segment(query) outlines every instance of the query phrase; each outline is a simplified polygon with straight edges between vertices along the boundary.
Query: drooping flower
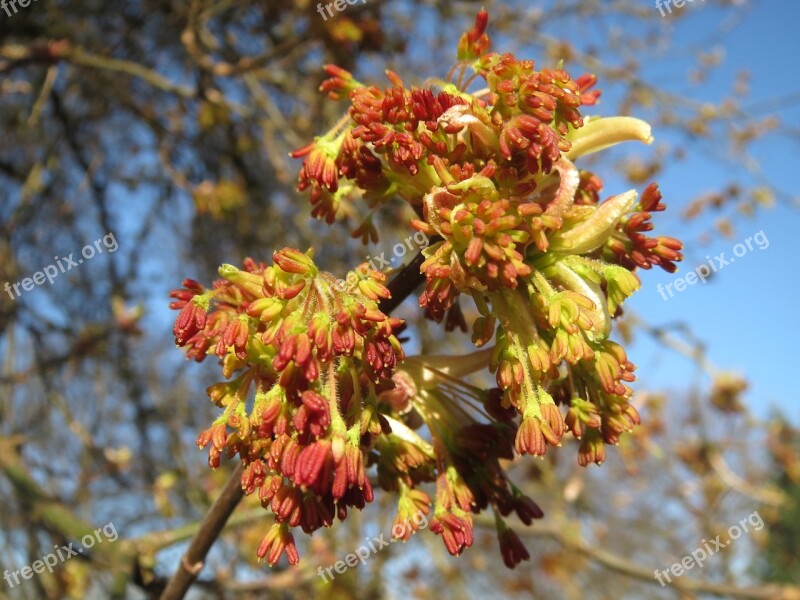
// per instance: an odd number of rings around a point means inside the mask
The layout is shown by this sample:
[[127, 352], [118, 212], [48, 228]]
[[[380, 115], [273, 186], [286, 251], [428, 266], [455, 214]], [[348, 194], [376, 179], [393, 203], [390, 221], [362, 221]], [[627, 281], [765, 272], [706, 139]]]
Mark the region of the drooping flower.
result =
[[506, 525], [504, 521], [496, 516], [496, 525], [501, 554], [504, 564], [509, 568], [513, 568], [522, 561], [530, 559], [530, 554], [516, 533]]
[[282, 554], [286, 554], [289, 564], [296, 565], [299, 563], [299, 557], [293, 536], [285, 523], [276, 523], [272, 527], [259, 546], [257, 553], [258, 557], [267, 559], [268, 564], [272, 565], [277, 564]]

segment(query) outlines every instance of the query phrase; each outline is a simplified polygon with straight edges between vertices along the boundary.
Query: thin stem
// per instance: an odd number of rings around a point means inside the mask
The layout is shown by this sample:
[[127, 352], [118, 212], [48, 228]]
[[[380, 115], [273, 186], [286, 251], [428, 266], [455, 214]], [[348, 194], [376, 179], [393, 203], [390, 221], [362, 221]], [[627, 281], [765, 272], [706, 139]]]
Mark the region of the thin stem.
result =
[[160, 596], [161, 600], [177, 600], [182, 599], [204, 566], [205, 557], [224, 527], [229, 517], [244, 495], [241, 486], [241, 480], [243, 469], [242, 463], [240, 462], [225, 485], [220, 495], [204, 518], [197, 534], [192, 541], [187, 551], [183, 556], [179, 567]]

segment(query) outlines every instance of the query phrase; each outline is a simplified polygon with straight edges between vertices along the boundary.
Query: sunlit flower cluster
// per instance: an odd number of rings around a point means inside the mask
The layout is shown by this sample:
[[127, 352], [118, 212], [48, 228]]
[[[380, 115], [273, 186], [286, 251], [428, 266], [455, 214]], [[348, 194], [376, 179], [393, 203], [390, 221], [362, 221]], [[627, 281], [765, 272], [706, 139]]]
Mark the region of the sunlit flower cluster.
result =
[[[297, 188], [310, 194], [313, 215], [330, 223], [361, 213], [353, 234], [367, 241], [379, 238], [372, 216], [395, 197], [410, 205], [409, 226], [435, 241], [425, 250], [419, 274], [424, 286], [418, 302], [429, 318], [472, 329], [472, 342], [482, 349], [463, 357], [406, 357], [395, 335], [403, 325], [380, 310], [390, 293], [384, 274], [361, 265], [357, 287], [341, 290], [332, 275], [318, 271], [310, 255], [289, 249], [275, 253], [273, 267], [247, 260], [242, 270], [223, 265], [220, 280], [209, 291], [189, 279], [173, 296], [181, 312], [175, 324], [176, 341], [197, 361], [214, 352], [221, 360], [226, 380], [209, 388], [209, 396], [224, 412], [198, 441], [210, 449], [210, 465], [217, 466], [222, 455], [238, 455], [245, 462], [244, 490], [258, 495], [277, 520], [258, 552], [272, 564], [285, 552], [293, 564], [298, 558], [291, 527], [311, 533], [373, 500], [373, 484], [398, 496], [397, 523], [432, 511], [431, 530], [441, 536], [448, 551], [456, 556], [473, 543], [473, 514], [493, 508], [503, 561], [512, 568], [529, 554], [504, 518], [514, 512], [525, 525], [543, 512], [508, 479], [505, 468], [518, 454], [545, 455], [549, 446], [559, 446], [568, 432], [579, 440], [579, 464], [603, 463], [606, 448], [639, 423], [639, 415], [630, 402], [634, 368], [623, 347], [608, 338], [623, 304], [641, 285], [634, 271], [659, 266], [671, 273], [680, 259], [681, 242], [671, 237], [649, 237], [654, 213], [665, 210], [657, 185], [601, 198], [604, 182], [594, 173], [575, 167], [579, 157], [625, 141], [651, 142], [649, 125], [630, 117], [590, 118], [581, 113], [600, 98], [592, 74], [574, 79], [562, 68], [537, 70], [533, 61], [491, 52], [485, 11], [458, 44], [458, 61], [446, 79], [421, 88], [406, 85], [396, 73], [387, 72], [391, 87], [366, 86], [342, 69], [331, 65], [322, 88], [334, 101], [349, 101], [348, 112], [332, 130], [291, 155], [304, 159]], [[466, 376], [489, 369], [497, 386], [484, 390], [467, 382]], [[467, 325], [460, 301], [474, 303], [476, 317]]]
[[218, 467], [222, 456], [238, 454], [246, 466], [241, 484], [247, 493], [257, 493], [263, 505], [275, 514], [276, 524], [258, 551], [273, 564], [284, 550], [292, 563], [297, 563], [297, 551], [289, 528], [298, 526], [307, 533], [332, 524], [334, 516], [344, 519], [349, 507], [362, 508], [373, 499], [373, 488], [366, 472], [369, 453], [389, 426], [377, 410], [377, 396], [382, 390], [393, 387], [391, 377], [397, 364], [405, 357], [395, 334], [403, 324], [379, 311], [378, 300], [388, 297], [383, 274], [363, 268], [356, 288], [343, 292], [334, 277], [317, 269], [310, 256], [289, 248], [275, 253], [272, 267], [248, 259], [241, 270], [226, 264], [220, 268], [221, 279], [208, 291], [192, 280], [184, 281], [184, 289], [173, 291], [173, 308], [181, 310], [174, 328], [177, 345], [188, 347], [188, 355], [201, 362], [212, 351], [221, 361], [226, 380], [208, 387], [208, 397], [224, 411], [209, 428], [200, 434], [197, 445], [209, 448], [209, 466]]

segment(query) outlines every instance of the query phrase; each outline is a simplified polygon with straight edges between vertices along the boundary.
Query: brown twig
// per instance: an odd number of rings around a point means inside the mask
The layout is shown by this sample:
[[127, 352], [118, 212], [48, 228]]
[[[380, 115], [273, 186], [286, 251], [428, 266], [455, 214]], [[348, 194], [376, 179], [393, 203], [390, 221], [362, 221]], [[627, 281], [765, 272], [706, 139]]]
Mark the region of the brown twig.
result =
[[[420, 273], [420, 266], [424, 261], [426, 257], [420, 251], [411, 262], [403, 267], [403, 268], [391, 281], [388, 286], [392, 295], [389, 299], [383, 300], [380, 304], [380, 310], [386, 314], [390, 314], [419, 286], [423, 279]], [[440, 238], [431, 238], [429, 244], [436, 243]]]
[[161, 600], [177, 600], [182, 598], [203, 568], [206, 555], [224, 527], [228, 519], [244, 495], [241, 486], [241, 479], [243, 468], [241, 463], [239, 463], [224, 487], [221, 493], [208, 512], [202, 522], [197, 534], [192, 541], [188, 549], [181, 559], [181, 563], [161, 595]]

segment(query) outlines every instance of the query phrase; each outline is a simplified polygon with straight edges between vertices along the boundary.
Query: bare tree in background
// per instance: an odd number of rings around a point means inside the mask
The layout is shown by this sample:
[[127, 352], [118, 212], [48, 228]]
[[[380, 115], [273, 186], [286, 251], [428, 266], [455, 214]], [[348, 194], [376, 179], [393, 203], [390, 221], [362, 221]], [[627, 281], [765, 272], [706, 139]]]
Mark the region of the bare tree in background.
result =
[[[172, 284], [187, 274], [208, 282], [220, 263], [267, 257], [282, 246], [317, 246], [319, 263], [336, 273], [371, 252], [349, 236], [360, 215], [332, 227], [308, 221], [308, 200], [294, 190], [298, 166], [287, 154], [332, 125], [337, 116], [318, 90], [325, 63], [334, 63], [369, 81], [380, 78], [384, 65], [420, 83], [440, 70], [431, 57], [450, 65], [455, 42], [480, 6], [474, 2], [361, 2], [324, 21], [312, 2], [138, 1], [123, 3], [75, 1], [66, 6], [42, 1], [0, 20], [0, 282], [16, 282], [111, 232], [120, 245], [16, 298], [0, 292], [0, 474], [2, 569], [16, 570], [112, 521], [121, 536], [13, 588], [0, 587], [9, 598], [158, 597], [232, 472], [231, 463], [210, 472], [194, 441], [216, 414], [203, 392], [213, 379], [175, 352], [166, 298]], [[477, 521], [476, 546], [458, 560], [447, 556], [437, 538], [424, 532], [405, 545], [394, 545], [326, 584], [315, 573], [356, 548], [366, 536], [391, 529], [390, 509], [379, 500], [358, 518], [308, 539], [302, 567], [268, 569], [255, 561], [255, 551], [268, 526], [258, 500], [246, 499], [233, 513], [192, 589], [202, 597], [474, 597], [601, 598], [799, 598], [796, 553], [782, 532], [781, 519], [797, 512], [796, 432], [789, 421], [761, 422], [744, 409], [745, 375], [724, 373], [712, 363], [689, 331], [628, 313], [622, 323], [626, 337], [649, 337], [697, 362], [698, 374], [714, 380], [711, 394], [694, 385], [677, 398], [649, 389], [643, 370], [634, 403], [646, 416], [643, 425], [611, 454], [601, 473], [579, 468], [568, 455], [510, 466], [541, 503], [547, 517], [530, 529], [531, 568], [497, 570], [493, 523]], [[714, 106], [670, 93], [651, 80], [636, 55], [650, 48], [671, 49], [671, 33], [653, 8], [624, 2], [552, 1], [534, 9], [522, 0], [491, 4], [495, 37], [541, 62], [594, 72], [622, 101], [602, 112], [647, 116], [655, 130], [683, 131], [693, 142], [686, 151], [657, 145], [648, 162], [624, 157], [615, 165], [636, 186], [657, 177], [666, 163], [699, 152], [732, 155], [744, 164], [745, 177], [685, 205], [685, 219], [704, 220], [725, 235], [740, 216], [793, 198], [766, 178], [748, 151], [763, 136], [798, 135], [778, 127], [781, 89], [765, 110], [746, 110], [747, 75], [739, 76], [730, 98]], [[768, 525], [663, 588], [653, 575], [757, 509]], [[417, 316], [412, 299], [395, 312], [419, 332], [419, 350], [440, 355], [464, 350], [464, 340]], [[612, 23], [625, 27], [625, 38], [563, 42], [563, 31], [590, 26], [605, 35]], [[701, 85], [720, 60], [704, 50], [689, 78]], [[399, 204], [378, 223], [388, 241], [406, 216]], [[722, 1], [730, 16], [711, 37], [723, 38], [748, 7]]]

